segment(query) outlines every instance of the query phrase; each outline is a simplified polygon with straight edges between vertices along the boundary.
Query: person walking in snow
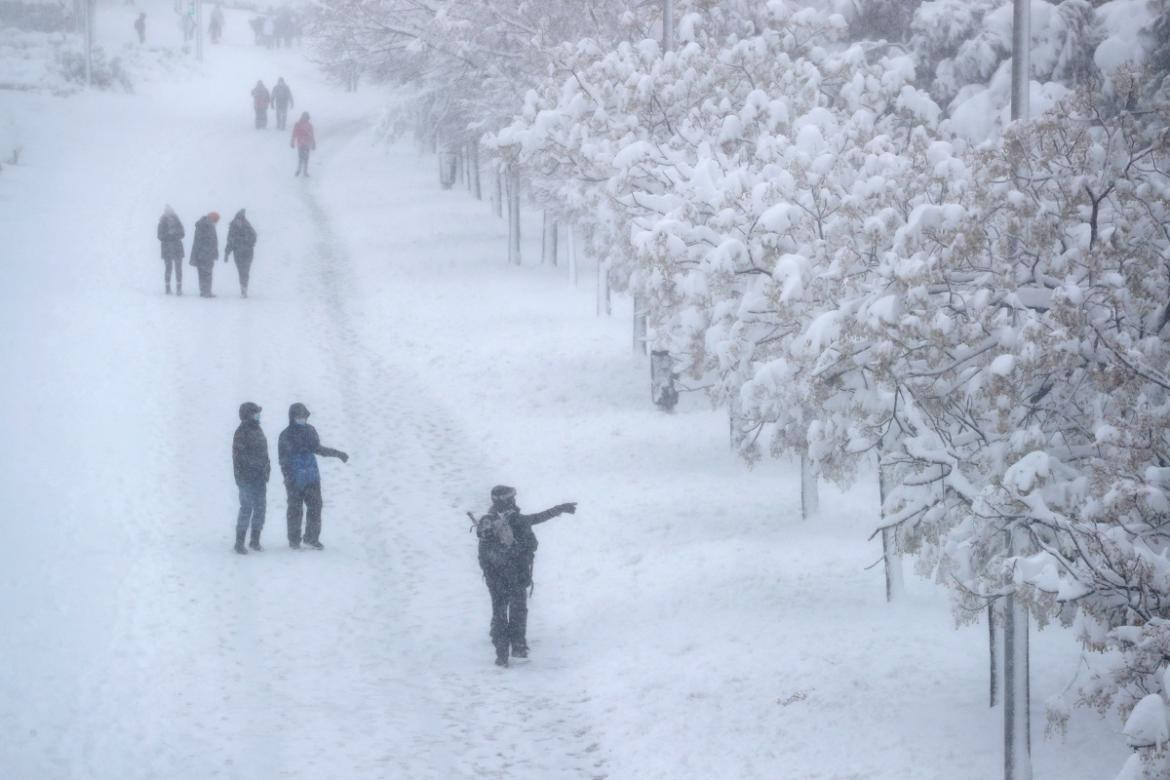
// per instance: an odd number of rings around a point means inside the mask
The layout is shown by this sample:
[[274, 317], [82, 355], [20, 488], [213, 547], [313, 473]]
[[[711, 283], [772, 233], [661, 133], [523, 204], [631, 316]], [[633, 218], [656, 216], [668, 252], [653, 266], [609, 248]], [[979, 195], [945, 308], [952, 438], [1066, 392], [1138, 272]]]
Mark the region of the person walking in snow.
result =
[[140, 45], [145, 43], [145, 19], [146, 15], [145, 12], [141, 12], [134, 23], [134, 27], [138, 36]]
[[276, 115], [276, 125], [278, 130], [285, 130], [286, 128], [288, 110], [294, 105], [293, 97], [290, 89], [281, 76], [277, 83], [272, 89], [271, 96]]
[[295, 176], [299, 176], [303, 173], [305, 177], [309, 176], [308, 166], [310, 152], [315, 150], [315, 136], [308, 112], [304, 112], [299, 120], [294, 126], [290, 142], [290, 147], [296, 147], [298, 154], [298, 166]]
[[257, 240], [257, 234], [253, 227], [246, 218], [244, 209], [240, 209], [229, 225], [224, 252], [224, 258], [225, 264], [234, 255], [239, 277], [241, 297], [246, 299], [248, 288], [250, 269], [252, 263], [254, 247]]
[[221, 6], [217, 4], [212, 11], [210, 16], [209, 31], [209, 35], [212, 44], [218, 44], [221, 38], [225, 20]]
[[172, 295], [171, 283], [172, 269], [175, 276], [177, 294], [182, 296], [182, 262], [184, 258], [184, 249], [182, 241], [185, 235], [184, 227], [170, 205], [166, 205], [158, 223], [157, 234], [161, 250], [161, 256], [165, 264], [165, 294]]
[[[344, 452], [322, 446], [316, 429], [307, 423], [310, 413], [304, 404], [297, 402], [289, 407], [289, 425], [280, 435], [278, 441], [278, 459], [282, 472], [287, 495], [287, 521], [289, 545], [293, 549], [301, 549], [302, 541], [307, 546], [317, 550], [324, 550], [320, 540], [322, 508], [323, 504], [318, 466], [316, 456], [335, 457], [346, 463], [349, 456]], [[307, 508], [302, 537], [303, 506]]]
[[271, 99], [270, 93], [261, 80], [258, 80], [256, 85], [251, 92], [255, 114], [255, 125], [256, 129], [262, 129], [266, 128], [267, 120], [267, 114]]
[[516, 489], [508, 486], [498, 485], [491, 490], [491, 509], [476, 522], [479, 562], [491, 597], [492, 613], [490, 633], [496, 652], [496, 665], [508, 667], [509, 657], [528, 658], [529, 650], [526, 639], [528, 590], [532, 584], [534, 558], [538, 543], [532, 527], [562, 514], [575, 514], [576, 502], [564, 503], [533, 515], [523, 515], [515, 501]]
[[197, 268], [199, 280], [200, 296], [206, 298], [212, 298], [212, 278], [215, 262], [219, 257], [217, 232], [215, 226], [219, 220], [219, 214], [213, 211], [197, 221], [194, 234], [190, 259], [190, 264]]
[[242, 555], [247, 553], [244, 542], [250, 528], [249, 547], [256, 552], [262, 551], [260, 536], [264, 525], [266, 510], [266, 487], [271, 471], [266, 438], [260, 426], [261, 406], [251, 402], [245, 402], [239, 408], [240, 424], [233, 437], [232, 454], [234, 475], [239, 491], [240, 508], [236, 528], [235, 552]]

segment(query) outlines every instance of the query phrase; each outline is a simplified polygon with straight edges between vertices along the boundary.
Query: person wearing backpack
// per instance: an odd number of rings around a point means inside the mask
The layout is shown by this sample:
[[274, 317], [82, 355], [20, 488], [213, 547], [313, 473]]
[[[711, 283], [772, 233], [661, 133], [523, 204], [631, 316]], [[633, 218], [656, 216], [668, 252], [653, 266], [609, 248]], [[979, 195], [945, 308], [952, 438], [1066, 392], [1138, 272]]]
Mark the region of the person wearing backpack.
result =
[[504, 667], [508, 666], [510, 656], [527, 659], [529, 650], [526, 642], [528, 590], [532, 584], [533, 562], [538, 543], [532, 527], [564, 513], [575, 514], [576, 502], [565, 503], [532, 515], [523, 515], [515, 501], [516, 489], [499, 484], [491, 490], [492, 508], [476, 522], [479, 562], [488, 588], [492, 606], [491, 638], [496, 651], [496, 665]]
[[[283, 475], [288, 498], [287, 521], [289, 546], [294, 549], [301, 549], [301, 543], [317, 550], [325, 549], [320, 541], [322, 502], [320, 479], [316, 455], [339, 458], [344, 464], [349, 459], [345, 452], [322, 446], [315, 428], [308, 424], [309, 410], [300, 402], [291, 405], [289, 409], [289, 425], [280, 435], [278, 441], [278, 459]], [[302, 537], [302, 518], [306, 521]], [[307, 505], [307, 519], [304, 509]]]

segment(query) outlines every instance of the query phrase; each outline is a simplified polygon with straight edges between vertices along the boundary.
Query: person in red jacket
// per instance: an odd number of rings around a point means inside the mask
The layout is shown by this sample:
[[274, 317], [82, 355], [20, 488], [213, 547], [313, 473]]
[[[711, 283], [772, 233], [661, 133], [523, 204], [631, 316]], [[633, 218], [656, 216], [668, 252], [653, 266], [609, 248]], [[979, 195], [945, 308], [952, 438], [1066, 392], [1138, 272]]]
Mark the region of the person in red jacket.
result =
[[267, 122], [267, 113], [271, 100], [270, 93], [261, 80], [258, 81], [252, 92], [255, 114], [255, 125], [256, 129], [265, 129]]
[[304, 176], [309, 177], [308, 164], [310, 152], [315, 149], [315, 140], [314, 131], [310, 121], [310, 116], [308, 112], [304, 112], [298, 122], [294, 125], [290, 142], [290, 147], [295, 147], [298, 152], [298, 167], [295, 175], [300, 176], [303, 171]]

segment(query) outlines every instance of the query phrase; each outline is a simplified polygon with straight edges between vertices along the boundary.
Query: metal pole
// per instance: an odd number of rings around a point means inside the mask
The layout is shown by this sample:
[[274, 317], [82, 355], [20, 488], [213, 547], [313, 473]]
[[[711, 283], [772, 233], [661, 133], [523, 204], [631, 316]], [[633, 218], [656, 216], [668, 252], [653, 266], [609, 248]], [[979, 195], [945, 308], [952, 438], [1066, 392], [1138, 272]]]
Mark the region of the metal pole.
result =
[[196, 0], [196, 55], [197, 61], [202, 62], [203, 58], [204, 34], [203, 7], [203, 0]]
[[94, 38], [93, 31], [93, 21], [95, 0], [85, 0], [85, 75], [87, 88], [92, 88], [92, 78], [93, 42]]
[[[1004, 651], [1004, 700], [1005, 780], [1031, 780], [1030, 721], [1029, 617], [1027, 608], [1013, 592], [1005, 600]], [[1030, 47], [1030, 0], [1014, 0], [1011, 117], [1013, 121], [1029, 119]], [[1016, 528], [1011, 531], [1009, 542], [1012, 554], [1020, 555], [1027, 551], [1024, 529]]]
[[668, 52], [673, 51], [674, 47], [673, 35], [674, 31], [674, 4], [673, 0], [663, 0], [663, 51]]

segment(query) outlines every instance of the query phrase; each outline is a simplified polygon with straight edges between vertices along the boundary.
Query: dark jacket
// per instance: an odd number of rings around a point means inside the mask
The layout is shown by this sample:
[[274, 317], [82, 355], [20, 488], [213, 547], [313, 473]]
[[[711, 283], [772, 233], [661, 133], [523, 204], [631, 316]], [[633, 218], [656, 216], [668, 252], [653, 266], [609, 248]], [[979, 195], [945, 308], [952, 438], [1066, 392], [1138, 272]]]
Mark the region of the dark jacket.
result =
[[219, 256], [217, 232], [214, 224], [205, 215], [196, 222], [190, 259], [190, 265], [205, 267], [211, 267]]
[[[481, 567], [487, 577], [502, 577], [512, 580], [515, 584], [526, 587], [531, 584], [534, 558], [538, 543], [532, 526], [545, 522], [559, 515], [562, 511], [560, 507], [551, 508], [539, 513], [528, 515], [520, 513], [519, 508], [514, 505], [507, 508], [492, 507], [487, 516], [502, 517], [512, 530], [513, 543], [504, 549], [497, 539], [487, 538], [480, 531], [478, 556]], [[490, 523], [481, 522], [477, 525], [481, 529], [490, 527]]]
[[277, 108], [282, 110], [293, 105], [293, 98], [290, 88], [283, 82], [278, 82], [272, 90], [271, 95], [272, 102]]
[[159, 220], [157, 233], [161, 248], [161, 257], [166, 260], [181, 260], [185, 255], [182, 240], [185, 236], [185, 229], [175, 213], [167, 212]]
[[345, 453], [321, 445], [318, 433], [312, 425], [294, 423], [296, 404], [289, 411], [289, 425], [278, 437], [278, 459], [286, 486], [292, 489], [301, 490], [310, 485], [320, 483], [320, 478], [316, 455], [346, 459]]
[[266, 112], [270, 104], [271, 100], [270, 93], [264, 85], [260, 83], [253, 89], [251, 93], [253, 97], [254, 108], [257, 113]]
[[244, 210], [240, 210], [230, 223], [224, 249], [224, 256], [226, 260], [233, 253], [237, 253], [237, 260], [241, 254], [246, 258], [250, 259], [257, 240], [257, 233], [246, 218]]
[[267, 441], [258, 421], [253, 420], [244, 420], [235, 431], [232, 450], [234, 474], [237, 485], [263, 483], [267, 483], [270, 477], [270, 461], [267, 448]]

